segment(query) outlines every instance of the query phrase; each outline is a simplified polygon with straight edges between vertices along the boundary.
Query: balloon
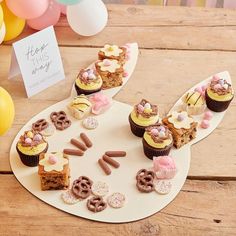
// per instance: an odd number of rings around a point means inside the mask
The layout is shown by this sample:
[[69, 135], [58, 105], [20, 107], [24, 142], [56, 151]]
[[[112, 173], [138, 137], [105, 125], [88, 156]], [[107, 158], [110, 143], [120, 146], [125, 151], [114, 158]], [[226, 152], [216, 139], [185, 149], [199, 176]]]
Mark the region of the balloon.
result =
[[5, 24], [4, 21], [0, 29], [0, 44], [3, 42], [6, 32]]
[[67, 16], [68, 22], [72, 29], [77, 33], [84, 36], [89, 36], [94, 35], [98, 33], [106, 26], [108, 18], [108, 15], [107, 10], [104, 3], [100, 0], [85, 0], [75, 5], [69, 6], [67, 8]]
[[9, 9], [17, 16], [21, 18], [28, 19], [36, 18], [40, 16], [47, 10], [48, 6], [48, 0], [6, 0], [6, 3]]
[[23, 31], [25, 24], [25, 20], [18, 17], [13, 14], [7, 7], [5, 2], [4, 0], [1, 4], [2, 6], [4, 17], [4, 21], [6, 29], [6, 32], [4, 40], [5, 41], [11, 40], [15, 38]]
[[0, 28], [1, 28], [3, 21], [3, 11], [1, 5], [0, 6]]
[[61, 11], [59, 6], [60, 5], [56, 3], [52, 0], [49, 0], [49, 6], [45, 13], [41, 16], [37, 18], [33, 19], [27, 20], [27, 24], [32, 28], [37, 30], [41, 30], [49, 26], [54, 25], [59, 21]]
[[1, 87], [0, 88], [0, 135], [2, 135], [7, 132], [12, 125], [14, 119], [15, 113], [14, 104], [11, 97], [7, 91]]
[[65, 5], [73, 5], [78, 3], [82, 1], [83, 0], [56, 0], [57, 2], [62, 4]]

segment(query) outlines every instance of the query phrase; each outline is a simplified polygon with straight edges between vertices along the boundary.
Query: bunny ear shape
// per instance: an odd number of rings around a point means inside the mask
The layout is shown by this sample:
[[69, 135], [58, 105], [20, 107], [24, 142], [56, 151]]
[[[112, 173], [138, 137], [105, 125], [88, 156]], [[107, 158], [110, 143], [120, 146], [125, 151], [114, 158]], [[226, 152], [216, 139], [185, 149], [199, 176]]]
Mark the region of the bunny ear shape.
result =
[[[209, 127], [204, 129], [204, 128], [199, 127], [203, 119], [203, 114], [197, 116], [193, 116], [194, 120], [194, 121], [198, 122], [197, 133], [197, 135], [195, 139], [193, 139], [190, 143], [186, 144], [190, 146], [192, 145], [207, 137], [209, 134], [213, 132], [220, 123], [225, 115], [225, 111], [223, 112], [213, 112], [212, 110], [212, 117], [209, 123]], [[199, 89], [200, 88], [206, 88], [206, 85], [209, 83], [213, 76], [211, 76], [197, 84], [191, 88], [182, 96], [179, 99], [171, 109], [169, 112], [169, 114], [174, 111], [178, 111], [183, 103], [182, 98], [189, 92], [195, 91]], [[217, 74], [214, 76], [220, 77], [220, 78], [225, 80], [229, 83], [232, 84], [231, 78], [229, 73], [228, 71], [224, 71]], [[208, 110], [207, 108], [206, 111]]]
[[[128, 49], [128, 57], [126, 62], [123, 67], [124, 67], [124, 71], [123, 82], [121, 86], [116, 87], [108, 89], [102, 90], [105, 95], [111, 98], [117, 94], [120, 90], [127, 82], [130, 78], [135, 68], [137, 61], [139, 52], [138, 45], [137, 43], [131, 43], [127, 45]], [[71, 97], [73, 97], [77, 96], [76, 90], [75, 89], [73, 85], [71, 93]], [[88, 66], [88, 68], [94, 68], [95, 62]]]

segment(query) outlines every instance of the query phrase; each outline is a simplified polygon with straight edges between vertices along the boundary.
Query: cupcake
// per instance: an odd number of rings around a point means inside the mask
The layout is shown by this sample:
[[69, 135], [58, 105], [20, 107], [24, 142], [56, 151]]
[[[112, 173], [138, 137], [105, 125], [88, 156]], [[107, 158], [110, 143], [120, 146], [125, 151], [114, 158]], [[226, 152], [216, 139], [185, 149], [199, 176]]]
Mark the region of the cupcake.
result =
[[223, 79], [221, 79], [217, 76], [213, 76], [213, 77], [208, 87], [205, 92], [206, 103], [208, 108], [213, 111], [216, 112], [220, 112], [225, 111], [228, 107], [234, 96], [232, 85], [225, 80]]
[[16, 149], [19, 155], [22, 162], [27, 166], [34, 167], [32, 166], [37, 166], [39, 162], [39, 154], [47, 152], [48, 146], [48, 144], [44, 138], [39, 132], [31, 130], [32, 131], [26, 131], [20, 138], [16, 146]]
[[205, 99], [204, 98], [202, 94], [196, 91], [192, 91], [194, 92], [189, 92], [183, 96], [185, 97], [182, 98], [183, 104], [183, 110], [186, 110], [189, 115], [199, 115], [203, 113], [206, 107]]
[[75, 88], [77, 92], [78, 95], [84, 94], [87, 95], [100, 91], [102, 87], [102, 82], [103, 84], [101, 77], [96, 71], [97, 70], [89, 69], [82, 69], [79, 73], [75, 82]]
[[153, 125], [157, 123], [158, 123], [159, 119], [158, 112], [158, 107], [155, 105], [150, 104], [147, 100], [143, 99], [142, 99], [140, 103], [134, 106], [134, 108], [132, 112], [130, 113], [129, 118], [130, 127], [133, 134], [139, 137], [142, 137], [145, 131], [145, 128], [149, 126], [149, 125]]
[[102, 48], [101, 48], [98, 54], [99, 60], [110, 59], [114, 59], [118, 61], [122, 66], [125, 63], [126, 59], [126, 51], [127, 51], [126, 47], [118, 47], [117, 45], [113, 45], [107, 44]]
[[92, 106], [92, 105], [88, 98], [83, 94], [78, 96], [77, 96], [71, 101], [67, 107], [68, 109], [71, 113], [76, 119], [81, 119], [90, 113]]
[[161, 156], [157, 157], [154, 157], [153, 160], [153, 169], [156, 174], [156, 177], [160, 179], [169, 179], [173, 178], [176, 174], [177, 170], [175, 162], [173, 158], [169, 156]]
[[169, 129], [165, 126], [161, 124], [155, 124], [157, 125], [152, 125], [147, 127], [145, 130], [142, 141], [143, 145], [144, 153], [148, 158], [152, 160], [154, 156], [155, 157], [168, 155], [173, 145], [173, 140], [172, 135]]

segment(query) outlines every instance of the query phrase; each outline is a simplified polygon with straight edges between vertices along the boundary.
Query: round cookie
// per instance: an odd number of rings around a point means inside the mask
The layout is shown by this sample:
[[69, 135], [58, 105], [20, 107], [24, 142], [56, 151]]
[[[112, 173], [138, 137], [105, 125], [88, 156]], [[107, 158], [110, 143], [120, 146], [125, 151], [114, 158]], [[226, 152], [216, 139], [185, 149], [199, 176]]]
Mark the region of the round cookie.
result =
[[109, 187], [105, 182], [99, 181], [97, 182], [96, 182], [92, 185], [91, 189], [93, 194], [96, 196], [103, 196], [107, 195], [109, 191]]
[[110, 207], [111, 206], [113, 208], [120, 208], [124, 206], [125, 202], [126, 199], [124, 194], [117, 192], [114, 193], [107, 198], [107, 201]]
[[68, 190], [64, 192], [61, 194], [61, 196], [62, 200], [67, 204], [72, 205], [77, 203], [81, 200], [77, 198], [76, 198], [71, 191], [72, 190]]
[[84, 127], [84, 128], [89, 129], [96, 129], [98, 127], [98, 123], [97, 119], [91, 116], [86, 118], [85, 118], [82, 123]]
[[157, 193], [162, 194], [164, 195], [169, 193], [171, 191], [172, 185], [170, 181], [166, 180], [158, 180], [160, 181], [155, 181], [154, 184], [154, 188]]

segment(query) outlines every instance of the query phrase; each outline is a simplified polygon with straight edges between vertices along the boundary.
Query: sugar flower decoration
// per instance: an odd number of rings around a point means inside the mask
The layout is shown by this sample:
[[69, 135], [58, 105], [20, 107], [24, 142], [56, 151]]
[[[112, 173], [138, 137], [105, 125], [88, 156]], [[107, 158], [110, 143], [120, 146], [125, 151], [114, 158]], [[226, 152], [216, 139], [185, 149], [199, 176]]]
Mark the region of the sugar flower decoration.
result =
[[[52, 153], [47, 154], [47, 152], [44, 156], [44, 159], [40, 160], [39, 164], [43, 166], [44, 166], [44, 170], [48, 172], [51, 171], [55, 170], [56, 171], [62, 171], [64, 166], [64, 165], [68, 163], [68, 159], [67, 159], [63, 157], [63, 153], [56, 153], [50, 154]], [[52, 162], [52, 156], [54, 156], [56, 161], [54, 162]]]
[[189, 117], [186, 111], [178, 112], [175, 111], [173, 112], [172, 113], [168, 119], [169, 122], [173, 124], [175, 128], [179, 129], [183, 128], [186, 129], [190, 129], [191, 125], [191, 123], [195, 122], [194, 121], [192, 117], [191, 119], [190, 115]]
[[123, 51], [116, 45], [111, 45], [107, 44], [104, 46], [105, 47], [101, 49], [102, 53], [103, 51], [105, 55], [109, 57], [110, 56], [119, 56], [119, 54]]

